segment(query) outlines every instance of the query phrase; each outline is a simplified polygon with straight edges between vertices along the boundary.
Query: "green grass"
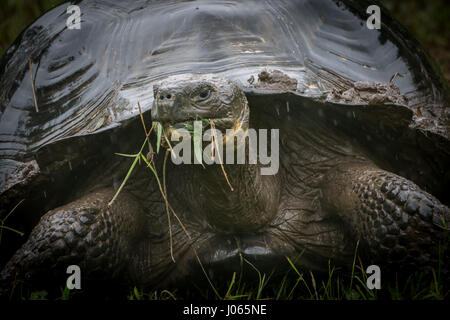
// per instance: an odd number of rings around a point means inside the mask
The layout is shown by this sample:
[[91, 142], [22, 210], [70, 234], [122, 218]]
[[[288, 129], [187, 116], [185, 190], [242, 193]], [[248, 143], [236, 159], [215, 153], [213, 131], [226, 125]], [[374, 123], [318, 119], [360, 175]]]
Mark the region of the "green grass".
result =
[[[223, 291], [219, 291], [224, 300], [376, 300], [380, 299], [387, 300], [443, 300], [449, 298], [449, 290], [445, 291], [442, 284], [438, 282], [435, 272], [423, 272], [412, 275], [404, 282], [395, 281], [389, 282], [383, 281], [382, 273], [382, 288], [378, 290], [369, 290], [366, 285], [367, 275], [361, 265], [356, 265], [350, 276], [348, 273], [330, 266], [328, 277], [316, 276], [307, 271], [302, 271], [290, 261], [293, 268], [287, 272], [281, 280], [272, 279], [272, 274], [263, 274], [253, 266], [257, 275], [257, 280], [237, 279], [236, 272], [226, 284], [222, 284]], [[209, 289], [202, 289], [198, 288], [187, 291], [181, 289], [167, 290], [155, 290], [150, 293], [145, 293], [145, 290], [134, 288], [130, 293], [127, 298], [131, 300], [164, 300], [171, 299], [175, 300], [194, 299], [218, 299]]]
[[[263, 273], [253, 264], [243, 257], [243, 260], [257, 277], [243, 278], [235, 272], [226, 283], [215, 283], [223, 300], [353, 300], [442, 300], [450, 298], [450, 291], [444, 288], [444, 284], [440, 277], [440, 267], [436, 270], [417, 272], [402, 280], [397, 277], [388, 277], [381, 272], [381, 290], [369, 289], [366, 284], [368, 276], [365, 272], [366, 268], [357, 253], [358, 247], [357, 243], [350, 271], [328, 264], [328, 274], [314, 275], [311, 271], [301, 269], [296, 262], [302, 257], [301, 253], [294, 259], [286, 258], [290, 268], [282, 277], [273, 277], [274, 273], [267, 274]], [[189, 290], [179, 288], [171, 290], [155, 290], [150, 293], [145, 293], [145, 290], [133, 288], [127, 298], [131, 300], [161, 300], [207, 299], [211, 300], [217, 299], [217, 295], [208, 288], [206, 281], [190, 286]], [[439, 265], [444, 262], [440, 260]]]

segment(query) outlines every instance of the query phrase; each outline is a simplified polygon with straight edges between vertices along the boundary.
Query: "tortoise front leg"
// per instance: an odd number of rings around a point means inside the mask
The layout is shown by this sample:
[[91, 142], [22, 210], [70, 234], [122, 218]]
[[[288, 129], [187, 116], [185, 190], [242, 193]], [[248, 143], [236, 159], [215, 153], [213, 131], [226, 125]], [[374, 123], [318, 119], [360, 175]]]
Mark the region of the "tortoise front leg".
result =
[[[370, 164], [348, 163], [334, 168], [325, 178], [323, 188], [323, 205], [328, 212], [337, 214], [350, 225], [356, 236], [361, 239], [373, 262], [380, 264], [394, 265], [415, 270], [419, 267], [433, 267], [437, 269], [439, 256], [438, 249], [448, 235], [448, 223], [450, 219], [450, 210], [437, 199], [412, 182], [402, 177], [378, 168]], [[440, 261], [448, 261], [448, 250]]]
[[85, 196], [78, 200], [50, 211], [42, 217], [40, 221], [32, 231], [28, 240], [12, 257], [0, 274], [0, 291], [3, 295], [8, 294], [18, 280], [24, 280], [34, 285], [39, 284], [45, 288], [49, 287], [49, 283], [42, 282], [51, 280], [63, 287], [68, 276], [65, 271], [69, 265], [77, 265], [81, 268], [82, 280], [92, 278], [99, 279], [103, 278], [110, 279], [116, 277], [126, 268], [132, 254], [137, 239], [142, 238], [145, 224], [145, 219], [141, 208], [133, 197], [125, 192], [121, 193], [112, 206], [107, 206], [114, 193], [113, 189], [104, 189]]

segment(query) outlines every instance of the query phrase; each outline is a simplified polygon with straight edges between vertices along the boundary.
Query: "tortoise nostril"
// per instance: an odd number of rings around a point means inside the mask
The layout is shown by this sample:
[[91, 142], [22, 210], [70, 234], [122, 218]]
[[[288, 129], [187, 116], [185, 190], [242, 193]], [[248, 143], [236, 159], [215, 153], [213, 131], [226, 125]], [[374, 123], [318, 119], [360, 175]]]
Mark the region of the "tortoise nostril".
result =
[[168, 91], [164, 90], [159, 93], [159, 100], [166, 100], [164, 99], [170, 100], [172, 97], [172, 95], [170, 91]]

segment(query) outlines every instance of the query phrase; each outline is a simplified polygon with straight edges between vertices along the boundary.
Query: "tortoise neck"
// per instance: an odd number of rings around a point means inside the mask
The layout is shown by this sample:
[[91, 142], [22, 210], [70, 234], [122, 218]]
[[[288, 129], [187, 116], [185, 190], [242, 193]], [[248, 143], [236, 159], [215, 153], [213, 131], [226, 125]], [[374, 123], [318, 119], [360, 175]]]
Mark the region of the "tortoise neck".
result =
[[177, 201], [179, 206], [188, 207], [189, 220], [208, 225], [217, 231], [229, 232], [258, 231], [268, 226], [277, 212], [279, 201], [280, 184], [278, 175], [268, 176], [261, 175], [260, 166], [246, 164], [224, 165], [213, 164], [215, 165], [205, 165], [205, 169], [200, 165], [192, 165], [189, 170], [175, 170], [180, 172], [172, 182], [180, 184], [180, 177], [187, 182], [183, 184], [183, 191], [182, 196], [178, 193]]

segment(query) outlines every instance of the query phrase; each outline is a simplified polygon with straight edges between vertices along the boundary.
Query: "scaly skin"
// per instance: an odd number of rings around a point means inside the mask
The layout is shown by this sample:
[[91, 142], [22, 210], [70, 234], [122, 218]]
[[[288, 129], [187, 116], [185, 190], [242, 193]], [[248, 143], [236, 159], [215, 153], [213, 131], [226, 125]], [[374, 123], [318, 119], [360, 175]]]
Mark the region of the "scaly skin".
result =
[[[357, 238], [361, 239], [366, 251], [373, 261], [382, 261], [386, 264], [400, 266], [402, 270], [413, 270], [422, 267], [433, 267], [437, 269], [439, 256], [436, 250], [443, 245], [448, 234], [450, 218], [450, 210], [430, 194], [422, 190], [414, 183], [402, 177], [380, 169], [370, 164], [349, 163], [337, 167], [328, 174], [323, 187], [323, 201], [330, 214], [337, 214], [350, 225]], [[441, 257], [442, 261], [448, 261], [448, 251]]]
[[52, 210], [45, 214], [31, 233], [29, 239], [14, 255], [6, 265], [0, 274], [0, 288], [2, 294], [8, 293], [12, 283], [23, 280], [52, 279], [61, 285], [68, 276], [65, 272], [68, 266], [74, 264], [80, 266], [81, 270], [89, 270], [88, 278], [100, 278], [112, 279], [123, 272], [133, 255], [136, 241], [143, 238], [142, 233], [145, 225], [142, 211], [134, 198], [126, 193], [121, 193], [114, 204], [109, 207], [108, 203], [114, 194], [113, 190], [105, 189], [90, 194], [64, 206]]

